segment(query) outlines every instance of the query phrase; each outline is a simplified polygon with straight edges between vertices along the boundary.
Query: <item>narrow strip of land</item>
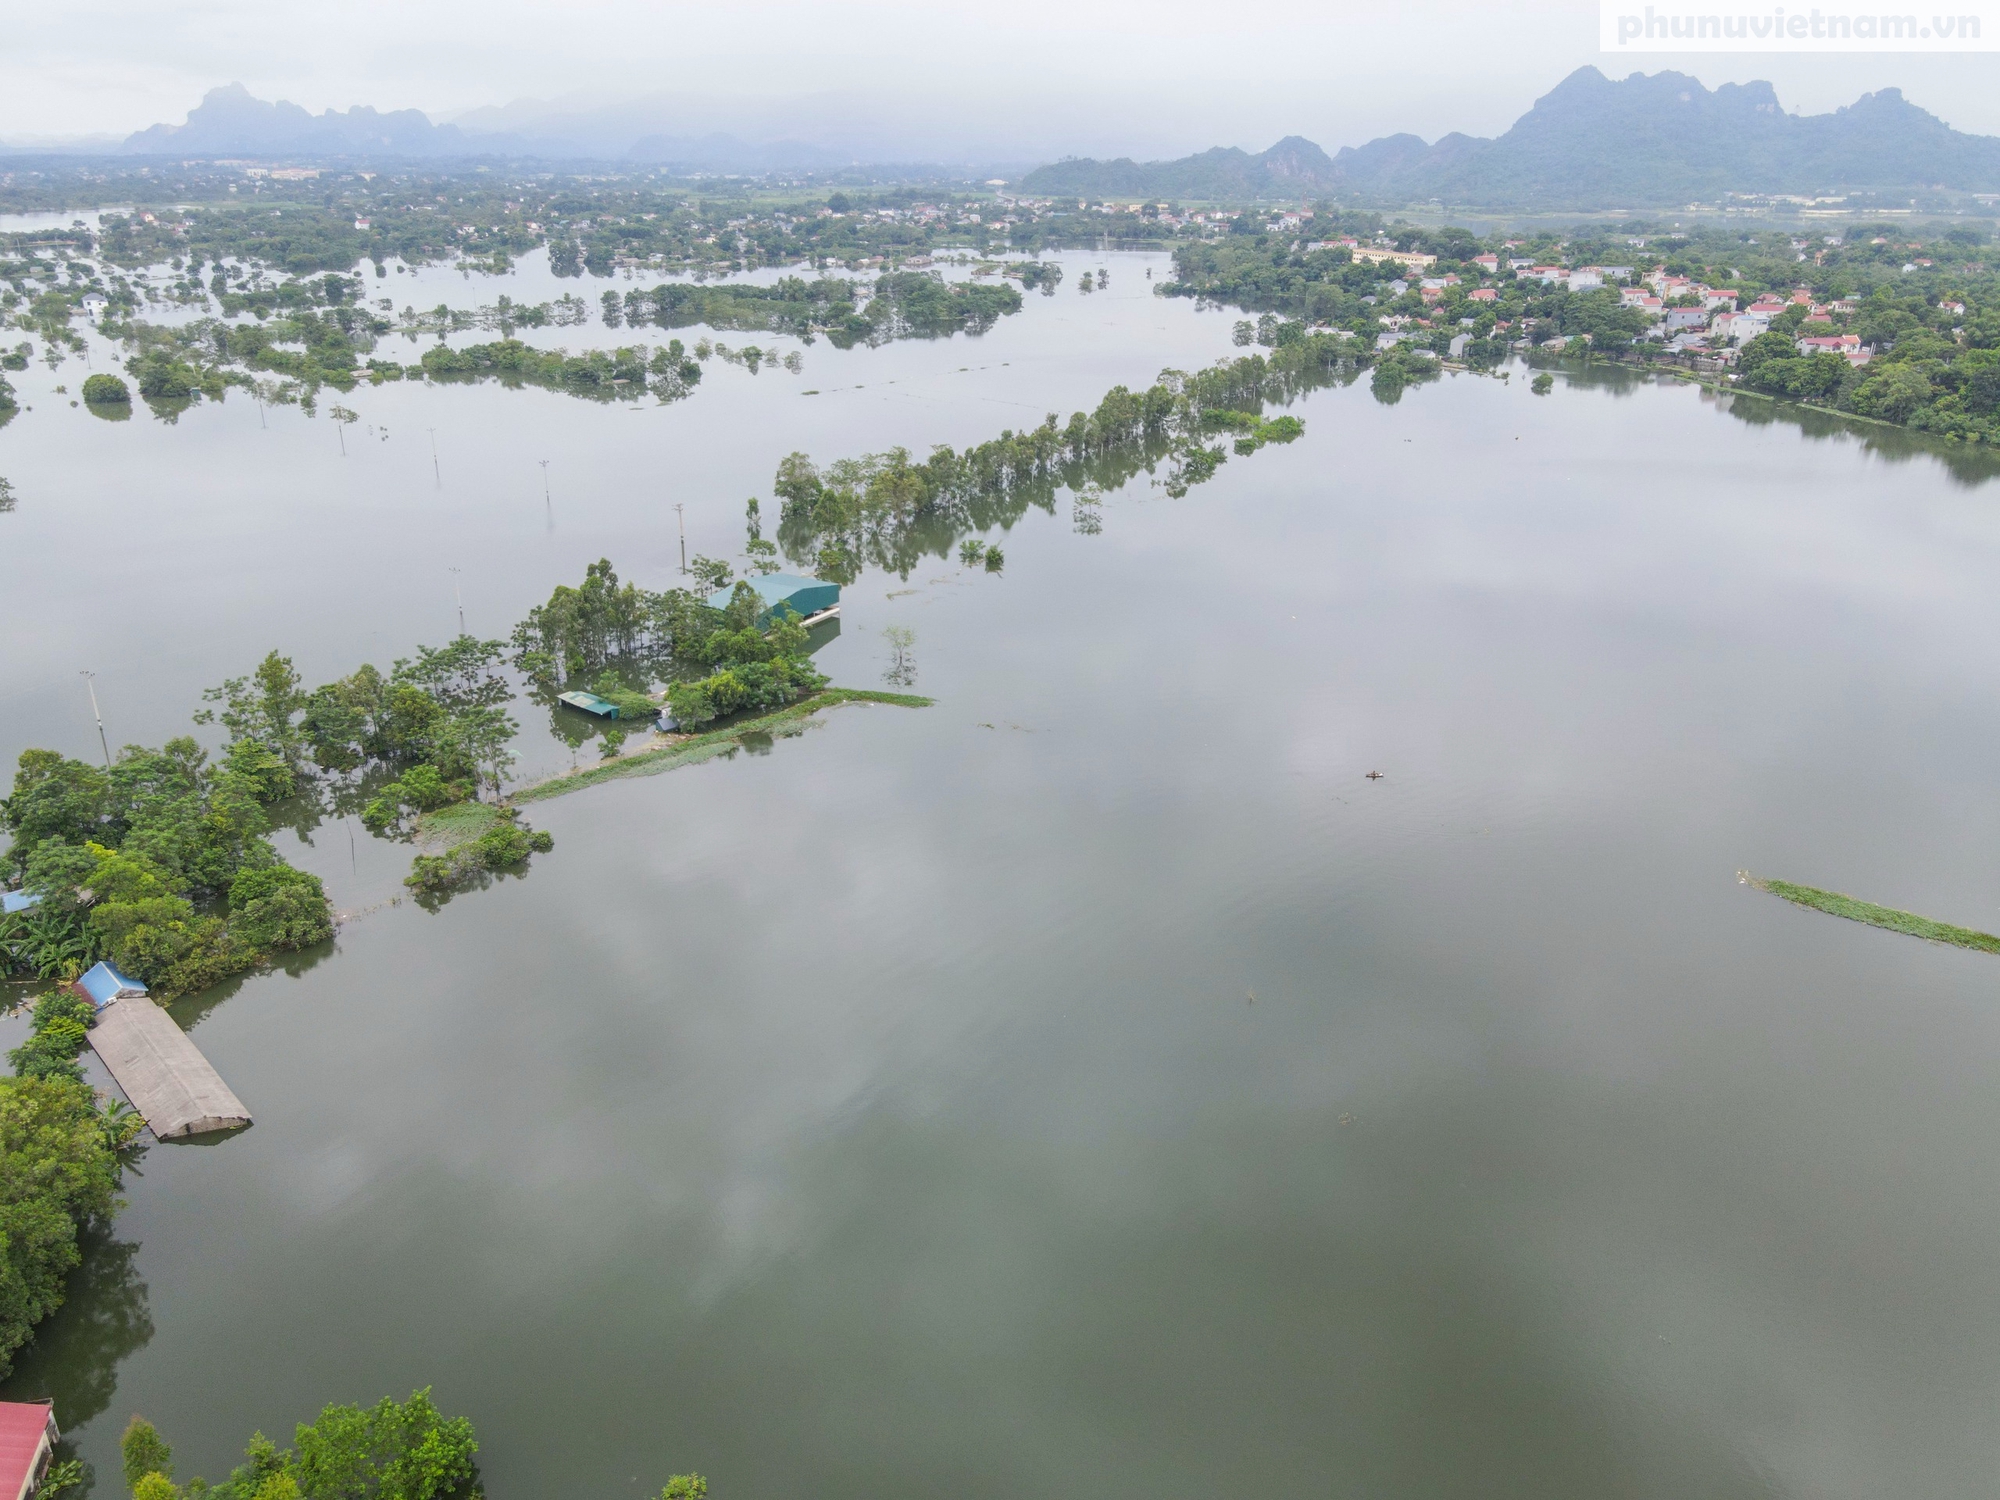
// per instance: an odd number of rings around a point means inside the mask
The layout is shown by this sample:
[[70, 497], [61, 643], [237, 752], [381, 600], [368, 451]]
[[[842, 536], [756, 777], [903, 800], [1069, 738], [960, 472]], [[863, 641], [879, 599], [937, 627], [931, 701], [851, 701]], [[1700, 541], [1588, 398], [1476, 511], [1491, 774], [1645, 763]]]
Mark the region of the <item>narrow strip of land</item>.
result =
[[675, 738], [655, 748], [620, 757], [515, 789], [507, 799], [517, 804], [548, 799], [619, 777], [654, 774], [711, 758], [738, 745], [744, 735], [778, 728], [827, 708], [854, 702], [880, 703], [904, 707], [929, 707], [934, 701], [928, 697], [870, 690], [827, 688], [775, 711], [705, 733]]
[[2000, 936], [1932, 920], [1926, 917], [1870, 903], [1842, 894], [1782, 881], [1757, 878], [1745, 872], [1740, 875], [1743, 882], [1795, 904], [1835, 916], [1928, 940], [1983, 952], [2000, 954]]

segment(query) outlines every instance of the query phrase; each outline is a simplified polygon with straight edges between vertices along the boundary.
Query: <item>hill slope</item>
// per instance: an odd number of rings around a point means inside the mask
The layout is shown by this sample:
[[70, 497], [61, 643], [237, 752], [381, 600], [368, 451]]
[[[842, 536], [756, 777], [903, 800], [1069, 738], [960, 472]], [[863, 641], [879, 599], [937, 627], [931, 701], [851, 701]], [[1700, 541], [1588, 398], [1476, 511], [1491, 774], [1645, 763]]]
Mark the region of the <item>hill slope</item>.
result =
[[1068, 161], [1036, 169], [1021, 184], [1026, 191], [1056, 194], [1197, 198], [1334, 196], [1376, 203], [1434, 198], [1493, 207], [1591, 208], [1678, 204], [1731, 191], [1810, 194], [1937, 185], [1964, 191], [2000, 191], [2000, 138], [1961, 134], [1888, 88], [1824, 116], [1787, 115], [1769, 83], [1727, 84], [1712, 91], [1690, 76], [1669, 72], [1611, 80], [1590, 66], [1567, 77], [1496, 140], [1449, 134], [1432, 145], [1405, 133], [1342, 149], [1331, 158], [1309, 141], [1291, 136], [1261, 155], [1220, 148], [1169, 163]]
[[207, 156], [236, 154], [249, 156], [294, 153], [419, 156], [463, 154], [468, 146], [457, 127], [434, 125], [423, 112], [413, 109], [383, 113], [361, 105], [344, 112], [329, 110], [317, 116], [292, 103], [259, 101], [240, 83], [211, 89], [182, 125], [156, 125], [127, 137], [120, 150], [131, 154]]

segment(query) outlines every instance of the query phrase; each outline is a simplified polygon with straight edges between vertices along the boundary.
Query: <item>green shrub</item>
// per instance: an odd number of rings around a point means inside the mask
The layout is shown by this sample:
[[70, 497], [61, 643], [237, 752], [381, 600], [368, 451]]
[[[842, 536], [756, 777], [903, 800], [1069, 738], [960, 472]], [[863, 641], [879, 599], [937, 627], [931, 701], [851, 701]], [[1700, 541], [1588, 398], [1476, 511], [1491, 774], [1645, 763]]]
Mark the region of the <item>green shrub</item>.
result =
[[311, 946], [331, 936], [333, 929], [329, 904], [319, 877], [284, 864], [240, 872], [230, 889], [230, 928], [238, 941], [261, 951], [289, 951]]
[[61, 1305], [68, 1275], [79, 1264], [78, 1223], [107, 1216], [114, 1209], [118, 1175], [117, 1160], [105, 1137], [92, 1090], [80, 1083], [55, 1077], [22, 1077], [0, 1081], [0, 1221], [6, 1232], [0, 1243], [0, 1374], [11, 1369], [11, 1355], [29, 1337], [34, 1325]]
[[159, 1474], [171, 1479], [173, 1468], [172, 1450], [152, 1424], [141, 1416], [133, 1414], [120, 1440], [123, 1474], [128, 1490], [136, 1491], [141, 1480], [150, 1474]]
[[59, 991], [40, 996], [33, 1008], [30, 1039], [7, 1054], [19, 1077], [82, 1079], [77, 1060], [87, 1043], [87, 1028], [95, 1012], [92, 1003], [69, 992]]
[[522, 865], [532, 853], [549, 851], [554, 845], [550, 833], [533, 830], [508, 820], [442, 855], [418, 855], [404, 884], [422, 896], [443, 896], [474, 882], [488, 872]]
[[87, 377], [82, 386], [82, 398], [88, 404], [129, 404], [131, 400], [130, 390], [124, 381], [117, 376], [106, 373], [98, 373]]

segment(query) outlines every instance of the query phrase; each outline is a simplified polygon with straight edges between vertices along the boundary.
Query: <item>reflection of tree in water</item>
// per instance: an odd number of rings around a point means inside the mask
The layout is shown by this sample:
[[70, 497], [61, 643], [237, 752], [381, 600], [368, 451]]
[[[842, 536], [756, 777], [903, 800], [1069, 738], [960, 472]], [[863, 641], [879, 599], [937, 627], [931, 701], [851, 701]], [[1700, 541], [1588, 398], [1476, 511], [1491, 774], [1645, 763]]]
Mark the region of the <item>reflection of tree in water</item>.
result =
[[1884, 426], [1828, 411], [1771, 399], [1736, 396], [1717, 401], [1730, 416], [1754, 426], [1786, 425], [1797, 428], [1807, 439], [1857, 441], [1867, 453], [1895, 464], [1922, 459], [1934, 460], [1962, 487], [1975, 488], [2000, 476], [2000, 455], [1985, 447], [1971, 447], [1907, 429]]
[[180, 997], [164, 1006], [184, 1031], [190, 1031], [224, 1002], [238, 993], [248, 979], [272, 972], [282, 972], [295, 979], [333, 954], [337, 945], [337, 936], [308, 948], [273, 954], [269, 963], [251, 971], [230, 976], [209, 988]]
[[9, 1400], [53, 1399], [58, 1425], [68, 1434], [107, 1410], [115, 1390], [117, 1365], [148, 1343], [155, 1332], [148, 1306], [148, 1289], [135, 1270], [139, 1243], [115, 1239], [108, 1226], [86, 1229], [80, 1240], [82, 1262], [70, 1278], [63, 1306], [36, 1328], [32, 1341], [16, 1356], [14, 1374], [0, 1388], [0, 1395]]

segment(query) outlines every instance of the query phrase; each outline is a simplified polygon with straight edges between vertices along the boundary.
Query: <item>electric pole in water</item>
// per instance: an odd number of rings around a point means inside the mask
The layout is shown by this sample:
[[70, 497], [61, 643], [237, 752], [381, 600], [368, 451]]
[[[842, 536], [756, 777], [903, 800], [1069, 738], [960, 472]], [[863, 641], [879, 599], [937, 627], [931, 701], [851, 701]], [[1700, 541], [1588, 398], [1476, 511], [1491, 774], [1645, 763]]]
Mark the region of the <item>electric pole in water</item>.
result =
[[685, 575], [687, 571], [686, 561], [685, 540], [684, 507], [682, 503], [676, 503], [675, 508], [679, 522], [680, 542], [680, 574]]
[[426, 429], [430, 436], [431, 445], [433, 450], [434, 470], [434, 478], [438, 486], [441, 487], [441, 472], [438, 466], [438, 457], [435, 440], [435, 427]]
[[457, 566], [453, 566], [448, 569], [453, 575], [454, 581], [454, 591], [461, 636], [466, 635], [459, 575], [461, 570]]
[[86, 680], [95, 721], [99, 732], [101, 745], [108, 771], [111, 767], [111, 759], [99, 708], [94, 692], [94, 671], [85, 670], [80, 673]]

